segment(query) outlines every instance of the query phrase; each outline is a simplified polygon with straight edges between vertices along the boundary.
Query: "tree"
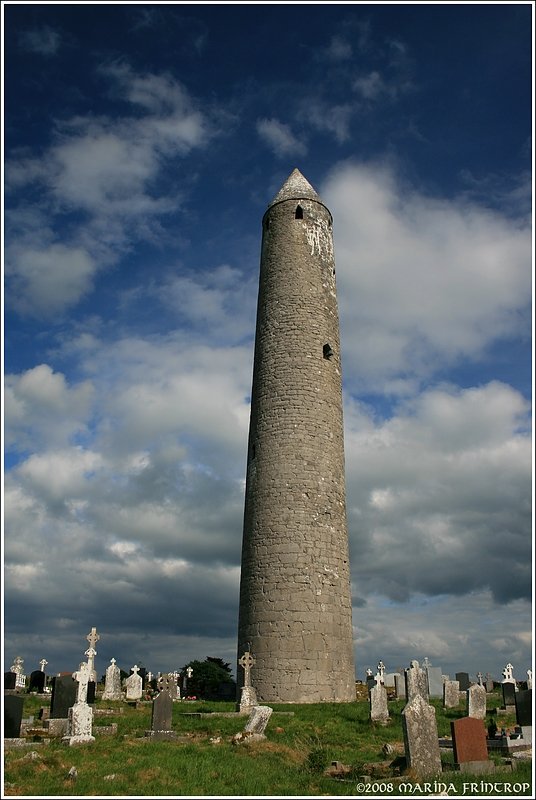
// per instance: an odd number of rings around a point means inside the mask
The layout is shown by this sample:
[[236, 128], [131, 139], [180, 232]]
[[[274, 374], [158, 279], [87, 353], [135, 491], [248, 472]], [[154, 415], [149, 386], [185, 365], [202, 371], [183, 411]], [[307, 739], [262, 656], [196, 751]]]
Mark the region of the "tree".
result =
[[[234, 686], [236, 685], [232, 675], [230, 665], [220, 658], [212, 657], [206, 657], [204, 661], [192, 660], [183, 667], [181, 671], [181, 683], [184, 688], [184, 679], [186, 676], [186, 695], [204, 699], [217, 699], [221, 694], [221, 688], [223, 684]], [[188, 679], [186, 670], [190, 667], [192, 670], [192, 676]]]

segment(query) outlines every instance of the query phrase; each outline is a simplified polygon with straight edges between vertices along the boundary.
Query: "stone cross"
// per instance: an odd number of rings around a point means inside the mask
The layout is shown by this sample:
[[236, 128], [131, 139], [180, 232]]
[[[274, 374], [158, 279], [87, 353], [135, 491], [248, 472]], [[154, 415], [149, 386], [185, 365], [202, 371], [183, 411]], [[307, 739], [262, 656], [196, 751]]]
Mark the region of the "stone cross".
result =
[[373, 676], [373, 672], [372, 669], [368, 668], [366, 671], [366, 673], [367, 677], [371, 677]]
[[153, 679], [153, 675], [151, 671], [149, 671], [146, 676], [146, 679], [149, 684]]
[[243, 667], [244, 671], [244, 687], [251, 687], [251, 683], [250, 674], [251, 667], [255, 665], [256, 661], [255, 659], [249, 651], [246, 651], [243, 656], [239, 659], [238, 663]]
[[176, 688], [176, 678], [174, 673], [165, 673], [161, 674], [157, 681], [158, 690], [161, 692], [166, 692], [171, 695]]
[[423, 661], [423, 666], [426, 670], [430, 665], [431, 667], [431, 663], [428, 658], [429, 657], [424, 657], [426, 658]]
[[90, 645], [90, 647], [94, 648], [98, 640], [99, 642], [100, 637], [97, 632], [95, 627], [93, 627], [90, 632], [87, 636], [86, 638]]
[[533, 670], [529, 669], [527, 671], [527, 687], [528, 689], [532, 689], [532, 671]]
[[140, 668], [136, 665], [135, 664], [132, 668], [132, 671], [133, 675], [137, 676]]
[[478, 672], [477, 674], [478, 684], [482, 686], [483, 684], [483, 676], [482, 672]]
[[504, 681], [513, 682], [514, 682], [513, 673], [513, 665], [510, 663], [508, 663], [503, 670], [502, 673], [504, 677]]
[[45, 671], [45, 667], [48, 663], [48, 661], [44, 658], [39, 662], [42, 673], [43, 672]]
[[191, 678], [193, 674], [193, 668], [189, 667], [187, 667], [186, 671], [188, 679], [189, 678]]
[[85, 652], [85, 654], [88, 658], [88, 662], [87, 662], [90, 675], [90, 680], [96, 681], [96, 672], [94, 668], [94, 658], [96, 654], [96, 650], [90, 646]]
[[15, 673], [18, 674], [22, 674], [23, 672], [23, 668], [24, 660], [19, 656], [17, 656], [14, 661], [14, 664], [11, 666], [10, 671]]
[[90, 673], [88, 664], [85, 661], [80, 664], [79, 670], [73, 673], [72, 677], [78, 682], [77, 697], [76, 703], [87, 703], [87, 698], [88, 684], [90, 680]]

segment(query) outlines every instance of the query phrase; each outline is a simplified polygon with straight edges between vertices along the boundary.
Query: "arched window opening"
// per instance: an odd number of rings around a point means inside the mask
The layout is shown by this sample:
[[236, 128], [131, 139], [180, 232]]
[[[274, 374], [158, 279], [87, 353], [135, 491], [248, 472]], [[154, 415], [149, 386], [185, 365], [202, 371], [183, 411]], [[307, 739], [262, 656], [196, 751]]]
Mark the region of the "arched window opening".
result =
[[303, 210], [301, 206], [299, 204], [296, 208], [295, 215], [295, 219], [303, 219]]
[[325, 343], [323, 346], [323, 357], [328, 360], [332, 358], [334, 354], [334, 352], [329, 343]]

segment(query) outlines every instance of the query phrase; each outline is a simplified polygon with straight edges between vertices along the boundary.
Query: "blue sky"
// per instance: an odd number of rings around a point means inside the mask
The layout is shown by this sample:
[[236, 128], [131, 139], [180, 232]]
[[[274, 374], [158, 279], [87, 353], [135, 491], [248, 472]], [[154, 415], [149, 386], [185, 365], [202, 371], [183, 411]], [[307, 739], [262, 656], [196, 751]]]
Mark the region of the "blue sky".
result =
[[92, 625], [101, 633], [95, 665], [102, 674], [113, 656], [124, 669], [141, 662], [153, 671], [177, 669], [191, 659], [212, 655], [235, 664], [245, 465], [262, 216], [267, 205], [295, 166], [309, 179], [333, 214], [343, 361], [347, 493], [357, 678], [382, 659], [390, 671], [426, 657], [446, 673], [488, 671], [498, 679], [508, 660], [521, 680], [531, 665], [532, 415], [532, 3], [453, 5], [425, 4], [29, 4], [4, 2], [4, 339], [4, 652], [6, 670], [19, 654], [30, 672], [44, 656], [50, 673], [78, 668]]

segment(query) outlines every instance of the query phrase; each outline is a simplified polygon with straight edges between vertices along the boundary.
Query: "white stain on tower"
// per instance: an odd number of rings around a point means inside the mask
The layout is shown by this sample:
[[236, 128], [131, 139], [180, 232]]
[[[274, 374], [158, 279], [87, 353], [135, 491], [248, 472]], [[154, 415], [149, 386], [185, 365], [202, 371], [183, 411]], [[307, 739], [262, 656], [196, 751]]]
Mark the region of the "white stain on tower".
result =
[[307, 180], [295, 168], [264, 214], [246, 484], [238, 642], [238, 655], [249, 649], [257, 659], [251, 678], [260, 701], [294, 703], [355, 700], [350, 581], [346, 513], [340, 343], [331, 214]]

